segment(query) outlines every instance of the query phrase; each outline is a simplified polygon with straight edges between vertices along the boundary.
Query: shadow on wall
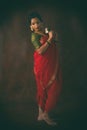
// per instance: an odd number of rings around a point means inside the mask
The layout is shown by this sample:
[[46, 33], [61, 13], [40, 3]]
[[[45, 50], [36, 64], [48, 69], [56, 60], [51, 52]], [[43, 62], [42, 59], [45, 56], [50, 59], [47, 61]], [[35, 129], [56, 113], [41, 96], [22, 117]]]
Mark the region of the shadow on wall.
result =
[[[4, 112], [3, 121], [7, 115], [7, 119], [12, 120], [13, 120], [18, 123], [21, 122], [26, 124], [31, 123], [32, 123], [34, 119], [35, 121], [37, 108], [35, 96], [36, 96], [36, 85], [34, 76], [33, 71], [33, 53], [34, 49], [31, 43], [30, 38], [30, 33], [29, 26], [27, 23], [27, 14], [33, 11], [32, 8], [28, 9], [16, 12], [12, 15], [10, 17], [0, 28], [0, 60], [1, 58], [0, 67], [0, 97], [2, 116]], [[86, 44], [87, 40], [86, 35], [84, 22], [84, 18], [82, 21], [82, 16], [77, 13], [73, 11], [67, 11], [59, 9], [46, 6], [44, 11], [44, 7], [40, 6], [39, 8], [34, 6], [34, 10], [37, 10], [43, 17], [46, 26], [50, 26], [50, 27], [58, 32], [59, 39], [59, 43], [57, 44], [60, 54], [60, 62], [62, 70], [63, 78], [63, 87], [58, 106], [54, 112], [61, 115], [70, 111], [71, 113], [79, 111], [78, 112], [78, 114], [84, 110], [86, 111], [86, 98], [87, 100], [86, 91], [87, 91], [86, 84]]]

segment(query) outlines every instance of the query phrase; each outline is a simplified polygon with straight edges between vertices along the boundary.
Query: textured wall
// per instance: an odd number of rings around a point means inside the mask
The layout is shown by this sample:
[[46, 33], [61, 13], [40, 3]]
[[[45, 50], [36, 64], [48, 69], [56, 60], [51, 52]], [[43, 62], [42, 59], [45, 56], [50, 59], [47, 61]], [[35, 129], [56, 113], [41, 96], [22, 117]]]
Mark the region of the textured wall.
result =
[[74, 119], [77, 117], [84, 118], [85, 122], [87, 96], [86, 95], [87, 91], [86, 82], [86, 60], [87, 44], [86, 46], [87, 39], [86, 35], [87, 27], [85, 15], [84, 11], [82, 12], [78, 11], [78, 9], [73, 9], [68, 8], [62, 4], [62, 7], [55, 5], [43, 4], [37, 4], [33, 6], [25, 4], [27, 6], [22, 6], [18, 8], [13, 10], [10, 8], [12, 12], [8, 11], [3, 12], [1, 20], [0, 33], [0, 105], [0, 111], [2, 122], [8, 124], [10, 121], [21, 124], [22, 123], [27, 125], [32, 124], [36, 117], [37, 113], [37, 106], [35, 98], [36, 91], [36, 87], [35, 80], [33, 72], [33, 53], [34, 49], [31, 43], [30, 38], [30, 33], [29, 26], [27, 22], [27, 16], [33, 9], [38, 11], [43, 17], [46, 26], [50, 26], [50, 27], [58, 32], [59, 39], [58, 48], [60, 52], [60, 61], [62, 70], [63, 78], [63, 87], [58, 106], [55, 111], [55, 113], [60, 115], [60, 119], [66, 119], [62, 116], [64, 115], [69, 117], [69, 114]]

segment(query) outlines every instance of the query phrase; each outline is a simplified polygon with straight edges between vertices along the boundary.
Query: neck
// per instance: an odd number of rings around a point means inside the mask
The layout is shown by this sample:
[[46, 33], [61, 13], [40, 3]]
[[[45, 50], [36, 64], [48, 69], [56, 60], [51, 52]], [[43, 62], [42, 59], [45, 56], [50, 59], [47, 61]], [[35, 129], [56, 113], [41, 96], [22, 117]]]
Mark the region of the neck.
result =
[[42, 28], [39, 29], [41, 30], [36, 30], [35, 33], [45, 33], [45, 30], [43, 26]]
[[37, 31], [34, 32], [42, 35], [46, 35], [45, 34], [44, 30], [39, 30]]

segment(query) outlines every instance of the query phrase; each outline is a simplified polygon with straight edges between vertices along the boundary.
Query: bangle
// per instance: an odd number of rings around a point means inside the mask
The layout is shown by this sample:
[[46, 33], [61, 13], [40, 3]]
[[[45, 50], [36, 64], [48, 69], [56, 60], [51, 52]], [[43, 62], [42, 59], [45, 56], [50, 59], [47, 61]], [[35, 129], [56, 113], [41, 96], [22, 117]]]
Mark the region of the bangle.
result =
[[48, 45], [52, 44], [48, 41], [46, 41]]

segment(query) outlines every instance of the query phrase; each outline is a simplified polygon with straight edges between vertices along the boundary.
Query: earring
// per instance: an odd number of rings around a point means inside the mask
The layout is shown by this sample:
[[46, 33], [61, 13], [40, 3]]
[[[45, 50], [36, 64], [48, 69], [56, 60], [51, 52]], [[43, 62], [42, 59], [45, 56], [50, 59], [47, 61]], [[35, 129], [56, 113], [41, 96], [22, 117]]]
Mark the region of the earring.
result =
[[32, 25], [30, 28], [31, 28], [31, 31], [33, 31]]

